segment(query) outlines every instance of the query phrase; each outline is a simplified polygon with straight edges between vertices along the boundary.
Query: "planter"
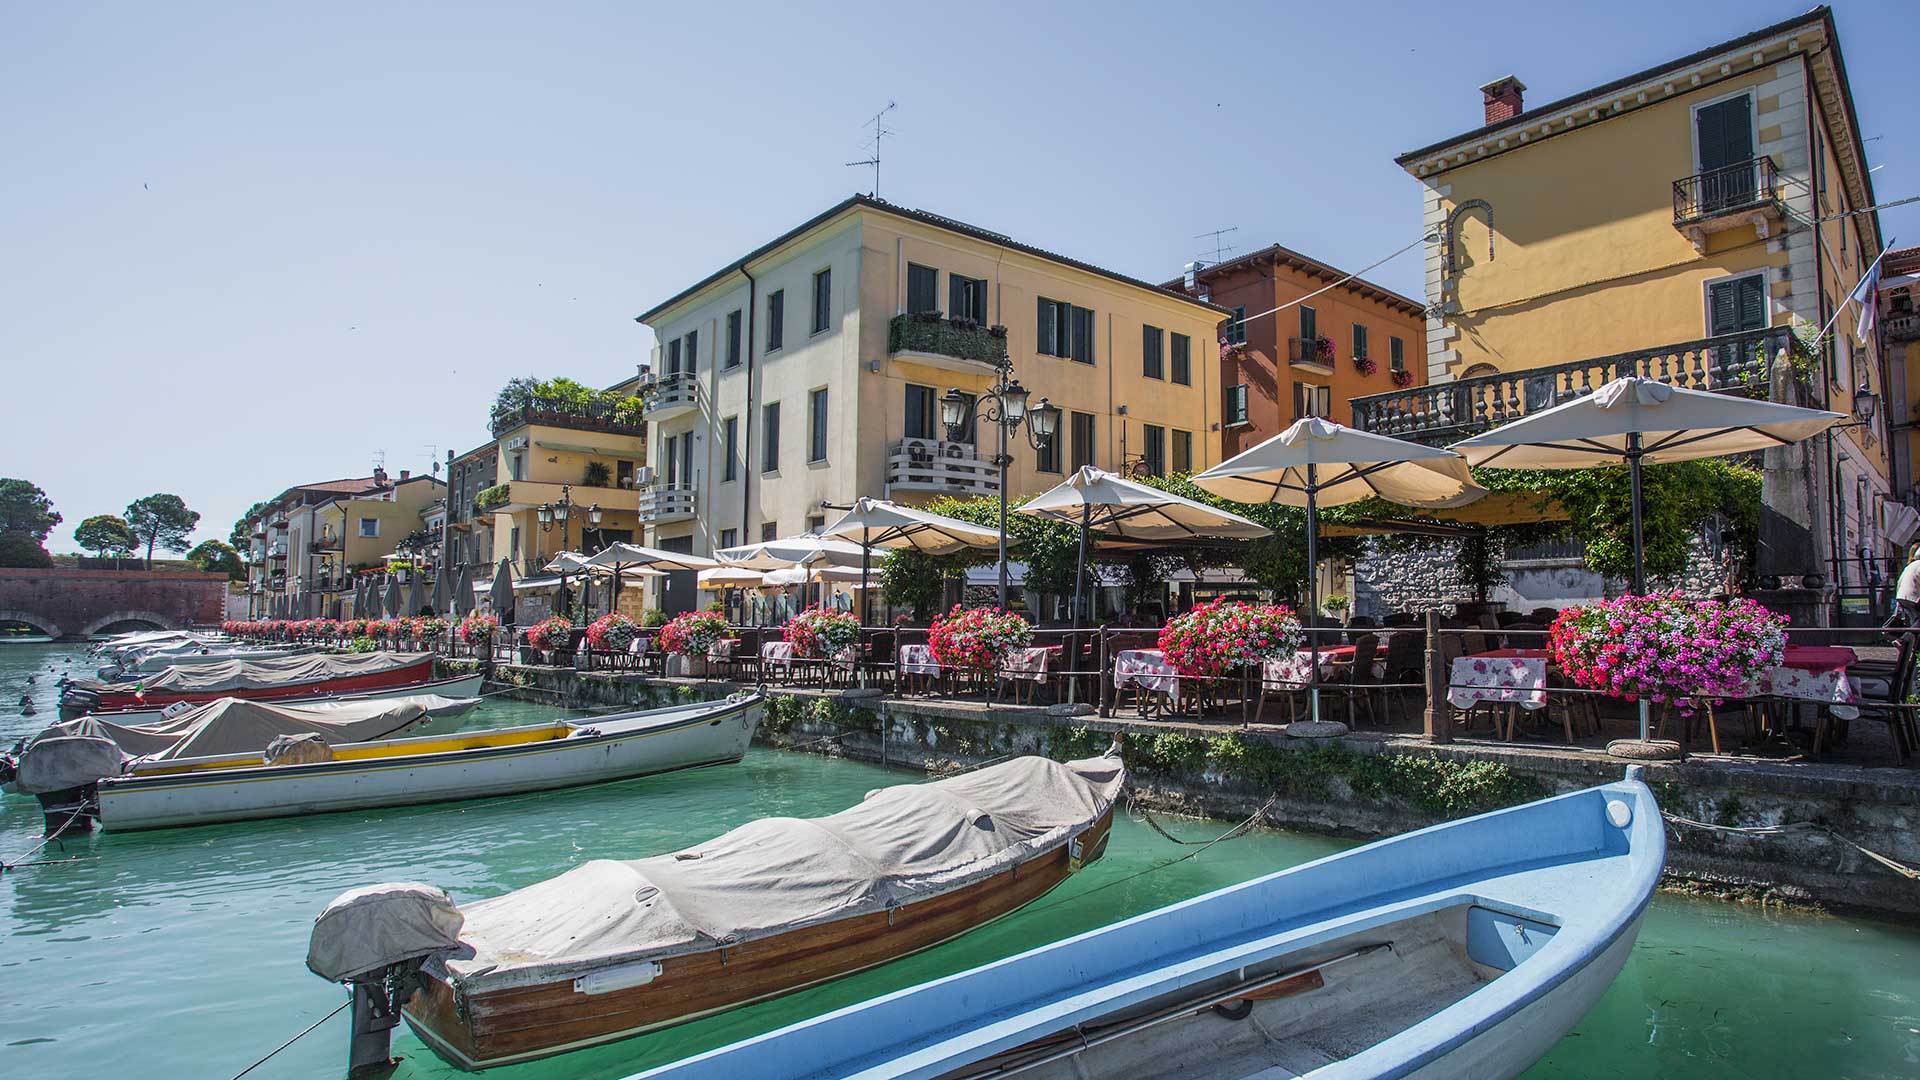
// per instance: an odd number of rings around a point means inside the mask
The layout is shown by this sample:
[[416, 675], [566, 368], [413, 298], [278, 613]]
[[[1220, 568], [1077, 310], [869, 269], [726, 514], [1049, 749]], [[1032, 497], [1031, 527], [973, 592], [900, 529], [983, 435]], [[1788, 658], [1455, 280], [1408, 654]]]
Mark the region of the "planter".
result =
[[681, 654], [670, 654], [667, 659], [666, 672], [669, 677], [688, 678], [708, 678], [713, 670], [712, 662], [706, 657]]

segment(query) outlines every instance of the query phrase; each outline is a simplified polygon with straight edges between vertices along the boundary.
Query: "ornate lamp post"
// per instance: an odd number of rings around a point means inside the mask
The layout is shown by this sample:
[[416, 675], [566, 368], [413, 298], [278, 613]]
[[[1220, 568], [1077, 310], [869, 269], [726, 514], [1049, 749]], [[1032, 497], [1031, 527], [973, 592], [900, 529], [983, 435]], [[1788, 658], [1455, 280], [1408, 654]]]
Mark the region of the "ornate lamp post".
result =
[[[563, 485], [560, 499], [551, 503], [543, 503], [536, 508], [536, 515], [543, 533], [549, 532], [557, 521], [563, 531], [560, 551], [569, 550], [569, 523], [574, 505], [570, 495], [570, 485]], [[567, 607], [568, 599], [566, 592], [563, 574], [559, 599], [561, 608]]]
[[971, 400], [957, 388], [950, 388], [941, 400], [941, 418], [951, 441], [960, 441], [961, 432], [976, 428], [982, 418], [992, 424], [997, 434], [997, 452], [991, 463], [998, 469], [999, 496], [998, 601], [1002, 610], [1009, 606], [1007, 538], [1009, 444], [1011, 433], [1024, 428], [1028, 443], [1036, 450], [1045, 449], [1057, 433], [1061, 410], [1043, 397], [1029, 409], [1029, 392], [1012, 374], [1010, 358], [1003, 356], [997, 368], [995, 383], [984, 397]]

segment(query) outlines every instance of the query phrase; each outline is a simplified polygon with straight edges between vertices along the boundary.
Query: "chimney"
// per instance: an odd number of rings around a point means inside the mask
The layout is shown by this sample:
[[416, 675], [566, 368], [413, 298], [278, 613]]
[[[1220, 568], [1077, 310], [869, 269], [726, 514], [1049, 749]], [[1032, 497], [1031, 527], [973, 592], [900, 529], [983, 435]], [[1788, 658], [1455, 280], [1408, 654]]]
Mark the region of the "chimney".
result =
[[1485, 124], [1491, 126], [1508, 120], [1523, 112], [1523, 92], [1527, 87], [1514, 76], [1509, 74], [1480, 87], [1484, 96]]
[[410, 469], [402, 469], [399, 474], [400, 480], [404, 482], [410, 478]]

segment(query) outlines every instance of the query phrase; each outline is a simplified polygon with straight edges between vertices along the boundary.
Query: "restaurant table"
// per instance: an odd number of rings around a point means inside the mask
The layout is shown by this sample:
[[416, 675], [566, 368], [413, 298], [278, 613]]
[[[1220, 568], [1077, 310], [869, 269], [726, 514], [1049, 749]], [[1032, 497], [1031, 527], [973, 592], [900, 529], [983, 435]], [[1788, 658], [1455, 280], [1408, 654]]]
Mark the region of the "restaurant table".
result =
[[1547, 706], [1547, 663], [1545, 650], [1498, 650], [1456, 658], [1450, 666], [1448, 700], [1456, 708], [1465, 710], [1486, 702], [1514, 705], [1533, 711]]
[[1000, 673], [1003, 678], [1042, 682], [1046, 680], [1049, 658], [1059, 647], [1038, 646], [1011, 649], [1000, 662]]
[[[1312, 654], [1309, 649], [1298, 649], [1290, 656], [1268, 659], [1262, 663], [1263, 689], [1297, 690], [1308, 686], [1307, 676]], [[1352, 663], [1357, 651], [1353, 645], [1323, 647], [1319, 651], [1321, 663], [1320, 681], [1329, 682], [1336, 676], [1338, 666]], [[1373, 666], [1375, 678], [1384, 677], [1384, 660], [1376, 660]]]
[[940, 666], [934, 659], [930, 646], [926, 644], [908, 644], [900, 646], [898, 653], [898, 672], [903, 675], [940, 675]]
[[1163, 693], [1176, 703], [1179, 699], [1179, 679], [1177, 670], [1166, 660], [1161, 649], [1123, 649], [1114, 655], [1113, 687], [1118, 691], [1130, 684], [1142, 690]]
[[1771, 696], [1826, 704], [1836, 719], [1851, 720], [1859, 716], [1857, 685], [1847, 676], [1847, 668], [1857, 661], [1857, 654], [1850, 648], [1839, 646], [1790, 646], [1786, 647], [1782, 664], [1772, 668], [1755, 678], [1749, 686], [1749, 693], [1755, 696]]
[[763, 667], [771, 667], [791, 671], [794, 660], [793, 642], [785, 640], [774, 640], [761, 643], [760, 660]]

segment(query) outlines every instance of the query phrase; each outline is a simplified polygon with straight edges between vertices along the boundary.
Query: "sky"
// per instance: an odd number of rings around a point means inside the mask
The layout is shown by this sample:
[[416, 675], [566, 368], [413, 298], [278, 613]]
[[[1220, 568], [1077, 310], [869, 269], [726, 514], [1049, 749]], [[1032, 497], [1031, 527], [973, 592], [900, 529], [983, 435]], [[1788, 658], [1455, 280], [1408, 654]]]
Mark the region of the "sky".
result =
[[[631, 374], [653, 343], [632, 316], [850, 194], [871, 188], [867, 119], [890, 102], [879, 194], [1135, 276], [1162, 281], [1215, 250], [1212, 229], [1241, 252], [1277, 242], [1354, 271], [1420, 236], [1420, 188], [1391, 158], [1482, 124], [1480, 84], [1513, 72], [1541, 104], [1804, 12], [1803, 0], [1583, 5], [1431, 4], [696, 4], [35, 4], [11, 0], [0, 50], [0, 364], [6, 393], [0, 474], [40, 483], [66, 518], [47, 546], [67, 553], [79, 521], [157, 491], [176, 492], [204, 516], [195, 539], [224, 538], [245, 507], [297, 483], [413, 468], [484, 442], [490, 400], [509, 377], [566, 375], [601, 386]], [[1841, 2], [1835, 12], [1880, 200], [1920, 195], [1920, 151], [1900, 134], [1912, 78], [1911, 3]], [[1367, 275], [1417, 299], [1421, 290], [1417, 248]], [[1920, 203], [1883, 213], [1889, 235], [1920, 243]]]

